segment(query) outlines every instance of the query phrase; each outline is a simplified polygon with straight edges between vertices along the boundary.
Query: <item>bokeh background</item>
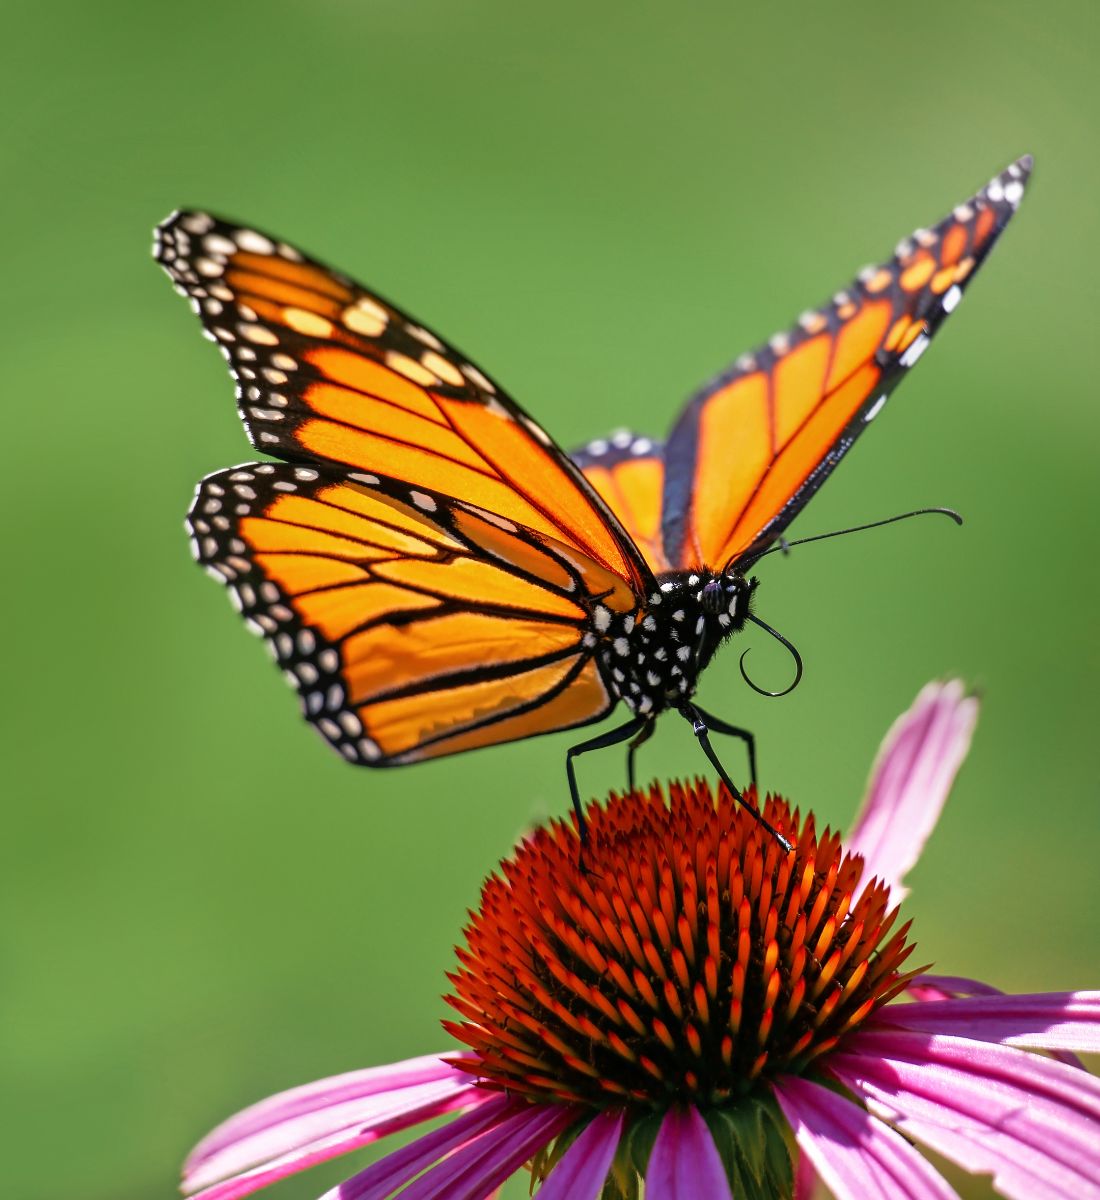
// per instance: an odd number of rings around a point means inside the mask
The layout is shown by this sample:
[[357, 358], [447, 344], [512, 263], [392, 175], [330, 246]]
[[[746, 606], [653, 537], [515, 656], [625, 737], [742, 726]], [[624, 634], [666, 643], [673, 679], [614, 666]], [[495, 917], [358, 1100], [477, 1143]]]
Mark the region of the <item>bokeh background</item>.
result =
[[[0, 1024], [4, 1194], [27, 1200], [169, 1200], [182, 1154], [216, 1119], [276, 1089], [342, 1070], [449, 1046], [437, 1025], [452, 947], [481, 880], [531, 819], [565, 810], [564, 735], [383, 775], [348, 769], [299, 720], [294, 699], [216, 587], [192, 566], [180, 522], [199, 475], [249, 457], [222, 362], [148, 256], [151, 225], [181, 203], [209, 207], [278, 232], [375, 285], [484, 362], [567, 447], [623, 424], [661, 434], [688, 390], [967, 195], [1020, 152], [1036, 154], [1034, 184], [1016, 220], [923, 365], [795, 528], [806, 535], [932, 503], [960, 507], [966, 526], [923, 520], [769, 559], [758, 611], [798, 643], [808, 667], [801, 689], [780, 702], [752, 696], [728, 651], [709, 672], [701, 700], [759, 733], [764, 782], [843, 828], [851, 818], [880, 735], [927, 678], [956, 671], [984, 689], [985, 707], [973, 755], [919, 869], [909, 907], [923, 959], [1018, 990], [1100, 985], [1097, 925], [1097, 375], [1097, 7], [1086, 0], [788, 6], [466, 2], [54, 3], [8, 0], [0, 60], [3, 263], [4, 770]], [[647, 775], [700, 770], [690, 731], [670, 718], [643, 758]], [[306, 1200], [349, 1172], [345, 1161], [282, 1185], [272, 1200]], [[594, 794], [622, 782], [620, 757], [612, 754], [583, 762], [583, 787]], [[788, 663], [776, 646], [755, 646], [755, 674], [785, 680]]]

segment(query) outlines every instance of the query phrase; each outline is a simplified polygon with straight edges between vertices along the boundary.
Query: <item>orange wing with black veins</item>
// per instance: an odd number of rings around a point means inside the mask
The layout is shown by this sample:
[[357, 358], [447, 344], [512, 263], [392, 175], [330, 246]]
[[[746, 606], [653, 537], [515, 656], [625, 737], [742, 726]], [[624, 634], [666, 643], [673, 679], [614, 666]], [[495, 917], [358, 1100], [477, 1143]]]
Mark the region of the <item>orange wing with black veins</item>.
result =
[[254, 463], [216, 473], [200, 483], [188, 520], [196, 557], [228, 590], [249, 626], [265, 638], [277, 662], [299, 694], [304, 714], [348, 761], [367, 766], [398, 765], [587, 723], [602, 716], [613, 706], [594, 659], [593, 609], [598, 604], [629, 613], [634, 593], [613, 571], [582, 557], [575, 548], [444, 495], [381, 476], [343, 472], [331, 467]]
[[825, 307], [805, 313], [796, 325], [746, 356], [689, 402], [667, 441], [664, 454], [665, 484], [662, 530], [665, 558], [676, 567], [722, 569], [728, 562], [751, 558], [782, 533], [881, 409], [891, 391], [919, 359], [1016, 210], [1032, 167], [1027, 155], [1008, 168], [936, 226], [919, 230], [899, 245], [892, 260], [866, 269]]
[[649, 572], [637, 551], [593, 489], [546, 432], [464, 355], [376, 294], [274, 238], [200, 212], [178, 212], [158, 227], [154, 254], [200, 318], [207, 336], [221, 348], [236, 382], [241, 419], [255, 448], [292, 462], [331, 463], [430, 488], [547, 535], [616, 573], [642, 596], [650, 585]]
[[650, 438], [620, 430], [606, 438], [596, 439], [570, 452], [570, 456], [615, 515], [641, 552], [654, 574], [668, 570], [671, 565], [665, 556], [661, 533], [663, 495], [665, 483], [663, 446]]

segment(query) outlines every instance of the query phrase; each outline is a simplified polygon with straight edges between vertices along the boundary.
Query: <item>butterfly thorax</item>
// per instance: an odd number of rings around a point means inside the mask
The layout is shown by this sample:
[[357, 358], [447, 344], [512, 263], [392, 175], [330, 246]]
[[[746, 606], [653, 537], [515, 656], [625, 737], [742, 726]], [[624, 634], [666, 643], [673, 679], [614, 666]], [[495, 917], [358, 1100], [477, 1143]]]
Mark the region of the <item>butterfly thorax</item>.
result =
[[710, 572], [670, 571], [658, 576], [658, 586], [637, 615], [604, 621], [605, 610], [597, 610], [596, 622], [602, 636], [598, 657], [609, 690], [638, 714], [654, 714], [687, 701], [694, 693], [699, 676], [721, 643], [745, 626], [756, 581], [736, 574], [720, 575]]

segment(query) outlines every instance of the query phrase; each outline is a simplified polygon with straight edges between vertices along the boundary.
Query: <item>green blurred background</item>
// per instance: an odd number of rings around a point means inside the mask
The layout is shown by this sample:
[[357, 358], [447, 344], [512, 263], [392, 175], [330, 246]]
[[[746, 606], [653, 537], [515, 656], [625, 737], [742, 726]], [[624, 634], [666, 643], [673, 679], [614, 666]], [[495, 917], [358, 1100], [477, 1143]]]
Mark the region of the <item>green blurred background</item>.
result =
[[[1015, 990], [1097, 986], [1096, 587], [1097, 7], [1089, 2], [781, 6], [468, 2], [89, 4], [8, 1], [0, 61], [3, 257], [6, 690], [0, 1011], [4, 1194], [26, 1200], [169, 1200], [182, 1154], [216, 1119], [273, 1090], [334, 1072], [449, 1046], [437, 1025], [451, 949], [482, 878], [532, 818], [565, 810], [564, 735], [379, 775], [347, 768], [298, 719], [295, 701], [217, 588], [192, 566], [180, 522], [198, 476], [249, 457], [222, 362], [148, 256], [151, 225], [181, 203], [209, 207], [281, 233], [369, 282], [469, 350], [569, 447], [621, 424], [660, 434], [688, 390], [962, 199], [1020, 152], [1033, 151], [1038, 167], [1022, 211], [924, 364], [796, 527], [804, 535], [933, 503], [959, 506], [968, 523], [915, 522], [768, 560], [758, 611], [796, 641], [808, 664], [802, 688], [780, 702], [752, 696], [728, 651], [707, 675], [702, 702], [759, 732], [764, 783], [846, 827], [882, 731], [929, 677], [957, 671], [986, 692], [976, 748], [917, 875], [909, 907], [923, 960]], [[688, 729], [668, 719], [642, 765], [663, 777], [702, 768]], [[272, 1190], [273, 1200], [313, 1198], [357, 1164], [344, 1161]], [[585, 760], [584, 789], [601, 792], [623, 780], [620, 756]], [[787, 678], [783, 653], [761, 643], [751, 664], [758, 678]]]

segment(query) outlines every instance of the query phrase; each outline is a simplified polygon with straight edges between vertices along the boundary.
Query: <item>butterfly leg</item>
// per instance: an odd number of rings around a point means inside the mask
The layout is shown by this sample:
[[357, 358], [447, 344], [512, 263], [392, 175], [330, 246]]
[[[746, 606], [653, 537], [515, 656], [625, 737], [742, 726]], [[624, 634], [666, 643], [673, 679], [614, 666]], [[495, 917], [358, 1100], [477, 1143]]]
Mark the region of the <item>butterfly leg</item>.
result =
[[705, 722], [710, 732], [738, 738], [745, 743], [748, 756], [750, 776], [753, 785], [757, 785], [757, 769], [755, 739], [754, 734], [749, 730], [729, 724], [696, 706], [693, 706], [698, 714]]
[[748, 805], [718, 758], [710, 742], [708, 726], [701, 712], [691, 704], [685, 704], [680, 711], [692, 724], [693, 731], [705, 755], [731, 793], [753, 816], [769, 834], [775, 838], [788, 853], [793, 849], [792, 844], [769, 823], [758, 810]]
[[636, 753], [640, 746], [650, 739], [654, 731], [655, 724], [654, 720], [649, 720], [629, 742], [627, 752], [627, 766], [628, 788], [632, 792], [635, 788], [635, 763]]
[[574, 758], [582, 754], [616, 745], [639, 734], [649, 722], [644, 717], [636, 716], [621, 727], [609, 731], [569, 749], [566, 756], [566, 768], [572, 803], [577, 822], [582, 845], [587, 842], [587, 825], [584, 817], [577, 784], [574, 763]]

